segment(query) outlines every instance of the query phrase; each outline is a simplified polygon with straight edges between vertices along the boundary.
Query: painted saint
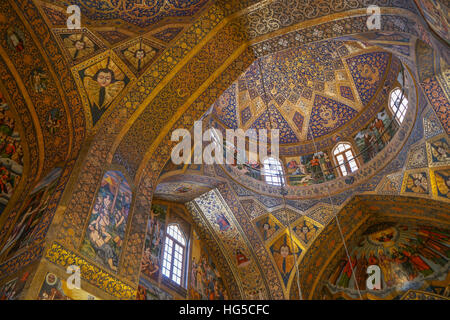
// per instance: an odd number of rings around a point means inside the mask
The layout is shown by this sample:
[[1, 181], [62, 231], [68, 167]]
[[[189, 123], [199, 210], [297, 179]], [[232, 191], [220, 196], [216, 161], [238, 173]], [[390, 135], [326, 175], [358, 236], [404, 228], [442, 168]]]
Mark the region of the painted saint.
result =
[[40, 67], [33, 69], [30, 76], [30, 81], [32, 85], [34, 92], [38, 93], [42, 93], [43, 92], [47, 89], [48, 83], [48, 77], [45, 71]]
[[23, 38], [24, 40], [23, 34], [19, 29], [11, 27], [9, 27], [7, 31], [7, 35], [6, 39], [9, 47], [17, 52], [19, 52], [23, 51], [25, 47]]

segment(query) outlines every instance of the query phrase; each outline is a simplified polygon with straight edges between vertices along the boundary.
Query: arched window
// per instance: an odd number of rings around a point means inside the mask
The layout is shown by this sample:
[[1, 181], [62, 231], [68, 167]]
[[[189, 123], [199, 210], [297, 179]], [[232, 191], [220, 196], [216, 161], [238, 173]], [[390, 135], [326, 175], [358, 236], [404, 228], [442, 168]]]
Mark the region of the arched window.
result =
[[408, 107], [408, 101], [405, 94], [404, 94], [400, 88], [396, 88], [391, 92], [390, 97], [389, 106], [397, 121], [400, 125], [403, 121]]
[[264, 161], [264, 174], [266, 183], [276, 186], [280, 186], [285, 183], [283, 171], [281, 164], [277, 159], [273, 158], [266, 158]]
[[358, 165], [354, 157], [354, 154], [351, 145], [348, 143], [339, 143], [335, 148], [333, 154], [337, 163], [338, 163], [342, 176], [346, 176], [350, 173], [354, 172], [358, 170]]
[[167, 229], [165, 244], [163, 264], [163, 268], [162, 272], [164, 276], [165, 276], [177, 284], [181, 286], [185, 283], [184, 277], [185, 273], [186, 247], [186, 239], [183, 233], [177, 224], [170, 224]]

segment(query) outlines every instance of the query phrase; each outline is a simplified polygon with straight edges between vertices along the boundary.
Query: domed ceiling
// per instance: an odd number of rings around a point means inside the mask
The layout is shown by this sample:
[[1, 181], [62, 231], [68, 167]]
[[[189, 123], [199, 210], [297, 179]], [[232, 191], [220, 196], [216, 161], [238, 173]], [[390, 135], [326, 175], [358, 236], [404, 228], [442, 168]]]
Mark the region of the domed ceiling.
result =
[[240, 78], [227, 89], [214, 105], [214, 115], [225, 127], [235, 129], [239, 128], [248, 129], [278, 128], [280, 132], [280, 144], [295, 144], [322, 137], [334, 133], [360, 114], [368, 106], [383, 84], [390, 65], [391, 57], [390, 53], [384, 52], [375, 47], [367, 46], [360, 42], [338, 41], [334, 40], [316, 43], [280, 52], [260, 58], [254, 62]]

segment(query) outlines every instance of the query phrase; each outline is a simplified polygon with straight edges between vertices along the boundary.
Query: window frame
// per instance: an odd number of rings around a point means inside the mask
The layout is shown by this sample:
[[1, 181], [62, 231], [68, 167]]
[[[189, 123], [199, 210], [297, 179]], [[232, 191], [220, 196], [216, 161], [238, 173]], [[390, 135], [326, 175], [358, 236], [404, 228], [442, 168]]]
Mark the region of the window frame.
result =
[[[164, 249], [163, 251], [161, 275], [168, 281], [173, 285], [187, 290], [187, 276], [188, 272], [187, 267], [187, 260], [189, 247], [188, 237], [184, 233], [180, 227], [178, 223], [170, 223], [166, 228], [164, 240]], [[180, 278], [180, 284], [173, 279], [174, 275], [173, 271], [175, 263], [176, 245], [182, 248], [182, 257], [180, 274], [179, 276], [175, 274], [175, 276]], [[176, 227], [185, 241], [184, 245], [172, 236], [169, 232], [169, 228], [173, 226]], [[165, 267], [168, 242], [168, 240], [172, 241], [172, 244], [170, 256], [170, 270]], [[166, 268], [169, 272], [169, 276], [164, 273]]]
[[[392, 89], [389, 95], [389, 100], [388, 105], [390, 110], [398, 125], [401, 125], [403, 122], [409, 107], [409, 101], [405, 92], [404, 92], [402, 101], [401, 102], [400, 106], [397, 106], [396, 103], [402, 96], [402, 89], [399, 87], [395, 87], [397, 88]], [[395, 93], [396, 97], [394, 101], [393, 96]], [[394, 106], [395, 108], [397, 110], [394, 110]]]
[[[280, 187], [284, 185], [286, 185], [286, 181], [284, 173], [284, 169], [281, 161], [278, 159], [274, 157], [266, 157], [262, 163], [264, 180], [267, 184], [276, 187]], [[270, 168], [272, 167], [270, 166], [276, 166], [276, 169]], [[267, 171], [266, 166], [269, 166], [268, 170]], [[266, 165], [266, 161], [270, 162]]]
[[[349, 142], [339, 142], [332, 150], [332, 155], [335, 163], [339, 170], [341, 176], [345, 177], [359, 170], [360, 166], [355, 155], [353, 145]], [[339, 146], [344, 146], [344, 150], [340, 150]], [[349, 159], [348, 152], [351, 152], [351, 159]], [[342, 157], [343, 162], [341, 163], [338, 157]], [[356, 168], [351, 165], [352, 160]], [[344, 166], [345, 172], [342, 170]]]

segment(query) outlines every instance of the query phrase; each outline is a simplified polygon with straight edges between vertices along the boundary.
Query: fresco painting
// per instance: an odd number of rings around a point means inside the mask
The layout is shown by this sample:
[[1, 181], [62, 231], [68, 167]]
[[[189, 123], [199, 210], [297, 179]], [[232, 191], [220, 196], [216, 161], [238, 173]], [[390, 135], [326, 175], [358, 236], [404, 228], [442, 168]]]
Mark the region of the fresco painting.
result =
[[287, 288], [290, 279], [292, 274], [295, 269], [295, 263], [299, 258], [302, 252], [302, 250], [296, 243], [292, 243], [290, 236], [286, 233], [283, 235], [270, 246], [270, 251], [283, 281], [284, 286]]
[[4, 285], [0, 286], [0, 301], [3, 300], [18, 300], [30, 275], [30, 273], [28, 272], [23, 272], [25, 273], [21, 274], [20, 278], [16, 278], [5, 283]]
[[173, 300], [173, 296], [170, 294], [161, 289], [149, 281], [145, 279], [141, 278], [140, 281], [139, 286], [137, 291], [136, 300]]
[[81, 251], [90, 258], [117, 273], [122, 246], [125, 236], [127, 221], [132, 199], [132, 192], [127, 181], [121, 172], [117, 171], [109, 171], [104, 174], [93, 206], [83, 245]]
[[295, 186], [305, 186], [322, 183], [336, 178], [335, 170], [328, 153], [321, 151], [313, 154], [297, 157], [286, 158], [286, 166], [288, 175], [287, 177], [290, 185]]
[[275, 218], [270, 215], [264, 217], [259, 219], [255, 222], [257, 230], [263, 239], [265, 241], [269, 239], [277, 233], [277, 232], [282, 226]]
[[164, 238], [166, 226], [167, 206], [156, 204], [152, 204], [151, 215], [148, 223], [144, 251], [141, 268], [141, 273], [146, 276], [154, 280], [157, 280], [160, 273], [163, 249]]
[[52, 273], [48, 272], [46, 275], [38, 296], [38, 300], [100, 300], [96, 296], [92, 295], [81, 289], [73, 288], [75, 289], [69, 289], [66, 281], [60, 278], [56, 275]]
[[109, 57], [83, 70], [79, 71], [79, 75], [82, 81], [88, 97], [91, 116], [93, 125], [96, 124], [114, 100], [123, 90], [130, 81], [129, 77], [122, 70], [110, 57]]
[[351, 295], [356, 293], [358, 288], [363, 292], [368, 290], [366, 286], [367, 274], [367, 266], [372, 265], [378, 265], [382, 273], [382, 282], [380, 290], [372, 290], [381, 298], [391, 294], [393, 290], [404, 291], [421, 287], [424, 280], [432, 280], [445, 276], [449, 269], [450, 251], [450, 234], [449, 230], [430, 226], [420, 225], [415, 226], [390, 222], [381, 222], [371, 226], [364, 231], [356, 246], [350, 253], [350, 262], [344, 254], [329, 276], [327, 286], [333, 294], [343, 291]]
[[28, 199], [25, 206], [21, 210], [18, 215], [17, 221], [7, 240], [6, 241], [0, 251], [0, 257], [13, 256], [24, 248], [32, 244], [35, 234], [38, 229], [40, 222], [44, 219], [47, 212], [47, 208], [50, 200], [54, 195], [57, 185], [58, 179], [61, 173], [60, 167], [53, 170], [35, 186]]
[[21, 139], [16, 127], [16, 122], [4, 97], [0, 92], [0, 215], [2, 214], [19, 183], [23, 172], [23, 162], [24, 152], [22, 146]]
[[356, 153], [362, 155], [361, 159], [366, 163], [375, 157], [389, 142], [395, 134], [398, 128], [397, 122], [392, 120], [392, 118], [386, 110], [381, 111], [383, 112], [378, 113], [374, 120], [364, 129], [357, 133], [354, 138], [358, 152]]
[[228, 295], [225, 288], [223, 280], [207, 249], [194, 231], [192, 254], [192, 262], [190, 271], [189, 290], [189, 299], [198, 300], [228, 300]]

